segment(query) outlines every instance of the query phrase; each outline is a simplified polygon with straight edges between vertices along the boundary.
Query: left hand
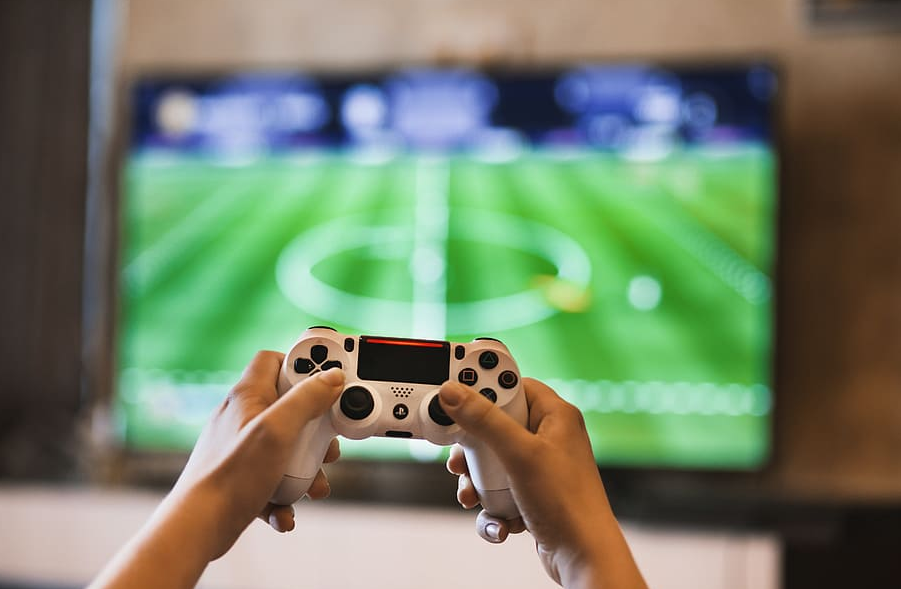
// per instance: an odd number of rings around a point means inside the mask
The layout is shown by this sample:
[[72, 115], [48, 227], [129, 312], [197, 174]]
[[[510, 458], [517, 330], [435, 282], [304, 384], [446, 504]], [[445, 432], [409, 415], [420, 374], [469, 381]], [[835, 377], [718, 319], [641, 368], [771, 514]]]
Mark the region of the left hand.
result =
[[[328, 370], [300, 383], [278, 398], [276, 384], [284, 354], [264, 350], [256, 355], [203, 430], [186, 465], [171, 494], [176, 497], [187, 495], [213, 506], [214, 524], [211, 560], [225, 553], [256, 516], [282, 533], [294, 529], [294, 511], [292, 506], [278, 506], [267, 502], [281, 480], [302, 428], [309, 422], [325, 413], [343, 391], [344, 375], [340, 369]], [[331, 492], [325, 475], [321, 469], [307, 493], [311, 500], [326, 497]], [[326, 464], [339, 458], [338, 441], [333, 439], [325, 457]]]

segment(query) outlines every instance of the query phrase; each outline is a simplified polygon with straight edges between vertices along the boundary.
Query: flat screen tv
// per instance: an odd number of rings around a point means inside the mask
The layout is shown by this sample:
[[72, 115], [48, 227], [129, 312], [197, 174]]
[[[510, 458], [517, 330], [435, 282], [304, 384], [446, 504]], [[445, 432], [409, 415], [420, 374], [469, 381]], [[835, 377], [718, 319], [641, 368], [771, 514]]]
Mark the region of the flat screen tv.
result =
[[[205, 421], [258, 349], [287, 350], [308, 325], [328, 325], [348, 333], [467, 341], [478, 336], [498, 337], [508, 345], [524, 374], [544, 380], [583, 411], [599, 464], [645, 467], [751, 470], [765, 462], [770, 446], [777, 155], [773, 132], [777, 77], [766, 63], [681, 66], [584, 64], [544, 69], [415, 68], [372, 72], [247, 72], [228, 75], [146, 76], [130, 87], [129, 144], [123, 168], [115, 413], [123, 445], [131, 451], [189, 450]], [[343, 456], [364, 460], [439, 460], [445, 450], [422, 441], [375, 438], [342, 442]]]

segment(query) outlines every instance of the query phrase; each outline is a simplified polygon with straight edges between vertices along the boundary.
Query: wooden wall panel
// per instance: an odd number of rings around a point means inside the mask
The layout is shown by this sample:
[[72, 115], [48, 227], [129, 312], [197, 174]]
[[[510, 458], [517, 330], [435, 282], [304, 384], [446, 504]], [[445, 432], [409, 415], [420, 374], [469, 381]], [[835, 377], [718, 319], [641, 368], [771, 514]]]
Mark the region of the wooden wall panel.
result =
[[73, 433], [80, 403], [81, 285], [87, 146], [88, 78], [91, 2], [87, 0], [10, 0], [0, 3], [0, 319], [0, 476], [65, 476], [70, 473], [75, 456]]

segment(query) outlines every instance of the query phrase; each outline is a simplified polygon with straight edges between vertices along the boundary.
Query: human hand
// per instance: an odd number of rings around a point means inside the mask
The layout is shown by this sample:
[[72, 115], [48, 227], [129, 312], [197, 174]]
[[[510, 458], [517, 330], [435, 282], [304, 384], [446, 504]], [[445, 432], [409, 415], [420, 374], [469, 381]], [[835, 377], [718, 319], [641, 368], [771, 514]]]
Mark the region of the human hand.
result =
[[[474, 390], [456, 382], [445, 383], [440, 389], [440, 402], [445, 411], [466, 433], [489, 446], [498, 456], [510, 477], [512, 495], [523, 517], [512, 520], [502, 520], [491, 516], [483, 510], [477, 518], [477, 529], [480, 536], [492, 543], [502, 543], [510, 533], [518, 533], [528, 529], [534, 538], [539, 557], [550, 577], [566, 587], [583, 587], [599, 585], [621, 587], [646, 587], [611, 509], [595, 461], [581, 412], [540, 381], [526, 378], [523, 383], [529, 409], [529, 423], [526, 429]], [[448, 471], [458, 475], [458, 501], [466, 508], [474, 508], [480, 501], [470, 478], [462, 448], [455, 445], [447, 462]]]
[[[281, 480], [291, 454], [304, 426], [327, 411], [337, 399], [343, 389], [344, 373], [336, 368], [306, 379], [278, 398], [276, 386], [283, 355], [275, 352], [259, 352], [248, 365], [241, 378], [207, 423], [178, 481], [145, 525], [109, 562], [90, 585], [90, 589], [148, 589], [160, 587], [183, 588], [194, 587], [208, 563], [226, 552], [255, 517], [260, 517], [278, 531], [287, 531], [294, 527], [292, 506], [272, 506], [268, 501]], [[321, 469], [307, 493], [312, 498], [325, 497], [329, 492], [328, 483]], [[334, 461], [339, 455], [337, 440], [332, 440], [324, 462]]]
[[[278, 506], [267, 502], [282, 478], [288, 460], [303, 427], [329, 409], [341, 393], [345, 374], [339, 369], [332, 369], [305, 380], [278, 398], [276, 385], [284, 354], [264, 351], [258, 353], [246, 368], [242, 376], [204, 428], [172, 493], [177, 496], [184, 494], [199, 494], [217, 508], [217, 539], [213, 551], [213, 558], [220, 556], [235, 542], [240, 534], [257, 516], [278, 531], [291, 531], [294, 527], [293, 506]], [[326, 477], [321, 468], [307, 493], [311, 500], [326, 497], [331, 491]], [[325, 463], [336, 461], [340, 453], [337, 439], [333, 439], [325, 456]]]

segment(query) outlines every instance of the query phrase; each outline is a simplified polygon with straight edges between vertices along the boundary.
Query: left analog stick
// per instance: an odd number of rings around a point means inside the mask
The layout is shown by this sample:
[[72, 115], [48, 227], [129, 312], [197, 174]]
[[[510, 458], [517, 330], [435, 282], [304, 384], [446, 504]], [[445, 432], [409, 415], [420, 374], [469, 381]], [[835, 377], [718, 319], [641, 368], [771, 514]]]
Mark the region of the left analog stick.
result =
[[344, 391], [341, 397], [340, 404], [340, 408], [344, 415], [353, 420], [360, 420], [364, 419], [370, 415], [374, 408], [374, 401], [372, 395], [366, 388], [358, 386], [353, 386]]

